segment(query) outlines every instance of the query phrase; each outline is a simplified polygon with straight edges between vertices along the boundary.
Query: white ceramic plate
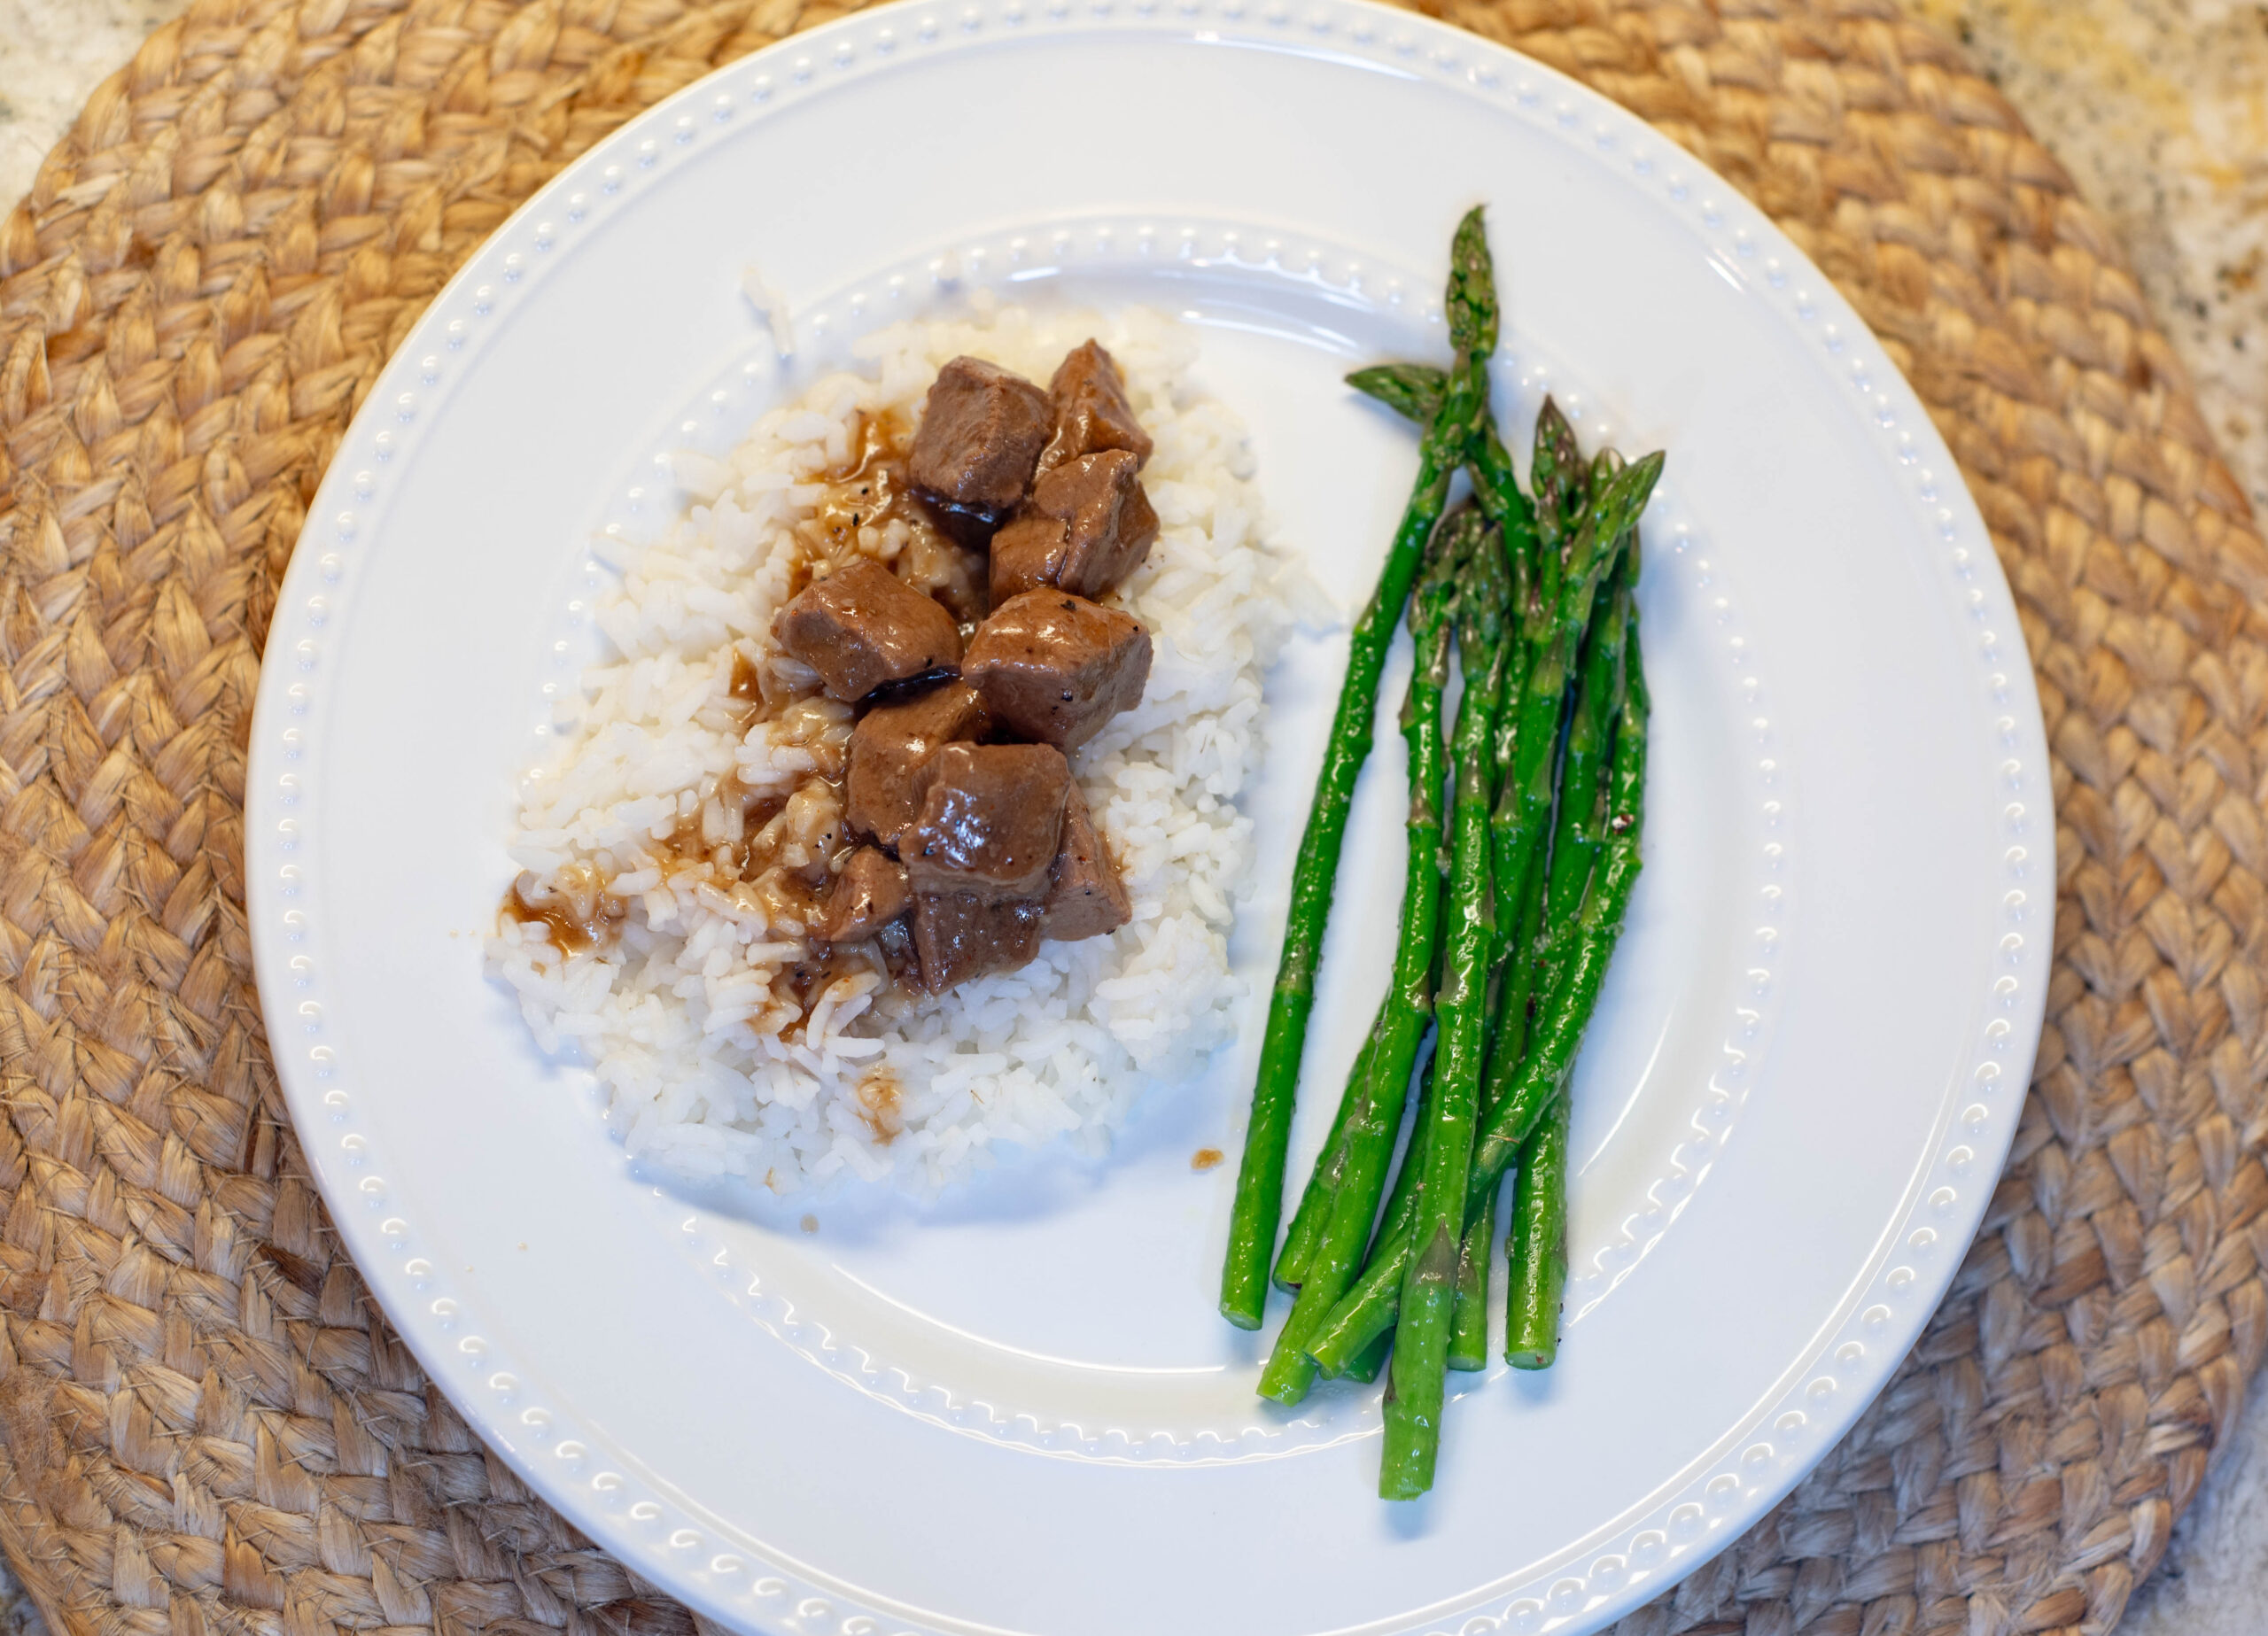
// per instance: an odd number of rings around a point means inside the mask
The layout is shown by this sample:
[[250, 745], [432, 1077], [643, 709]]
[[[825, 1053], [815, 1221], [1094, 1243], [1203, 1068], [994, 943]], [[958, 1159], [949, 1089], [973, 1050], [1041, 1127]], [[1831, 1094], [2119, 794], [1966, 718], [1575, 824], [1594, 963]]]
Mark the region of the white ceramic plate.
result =
[[[729, 1624], [764, 1632], [1013, 1631], [1074, 1636], [1596, 1627], [1692, 1570], [1791, 1486], [1888, 1378], [1951, 1276], [1992, 1190], [2022, 1098], [2043, 1003], [2054, 881], [2044, 743], [2020, 630], [1982, 525], [1922, 408], [1850, 309], [1755, 209], [1639, 121], [1537, 65], [1420, 19], [1355, 4], [980, 0], [883, 8], [800, 36], [684, 90], [569, 167], [475, 257], [407, 340], [339, 450], [287, 578], [262, 677], [249, 788], [249, 884], [263, 1005], [305, 1148], [356, 1261], [408, 1342], [473, 1424], [547, 1499], [640, 1572]], [[926, 1209], [856, 1195], [778, 1208], [684, 1197], [631, 1174], [577, 1073], [544, 1066], [479, 953], [502, 887], [511, 789], [553, 685], [585, 654], [591, 531], [673, 503], [653, 462], [672, 446], [720, 446], [866, 326], [995, 290], [1014, 299], [1162, 305], [1201, 329], [1204, 379], [1247, 418], [1276, 522], [1350, 608], [1367, 589], [1410, 477], [1413, 439], [1337, 384], [1355, 363], [1443, 351], [1437, 297], [1451, 225], [1486, 200], [1508, 309], [1499, 407], [1524, 433], [1546, 383], [1580, 413], [1583, 438], [1669, 449], [1643, 593], [1658, 711], [1644, 881], [1579, 1078], [1570, 1323], [1555, 1371], [1459, 1376], [1435, 1493], [1403, 1508], [1376, 1500], [1377, 1392], [1334, 1385], [1289, 1414], [1253, 1397], [1258, 1345], [1214, 1313], [1234, 1164], [1193, 1173], [1196, 1148], [1238, 1149], [1258, 1021], [1203, 1080], [1157, 1096], [1107, 1163], [1045, 1152]], [[1309, 1061], [1310, 1086], [1333, 1087], [1382, 981], [1399, 867], [1400, 744], [1387, 733], [1359, 799]], [[1274, 678], [1271, 756], [1255, 803], [1262, 864], [1234, 954], [1262, 989], [1345, 635], [1302, 641]], [[788, 300], [803, 344], [784, 364], [739, 289], [749, 262]], [[1311, 1090], [1293, 1159], [1295, 1185], [1328, 1109]]]

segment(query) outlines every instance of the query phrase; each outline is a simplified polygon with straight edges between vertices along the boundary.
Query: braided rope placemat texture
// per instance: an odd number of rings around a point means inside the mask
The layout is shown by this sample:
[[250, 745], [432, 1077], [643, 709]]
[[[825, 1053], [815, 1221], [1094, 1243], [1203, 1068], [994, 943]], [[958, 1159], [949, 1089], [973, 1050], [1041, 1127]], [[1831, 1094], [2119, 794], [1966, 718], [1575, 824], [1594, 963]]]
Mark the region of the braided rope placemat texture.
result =
[[[326, 1636], [343, 1628], [677, 1632], [700, 1623], [582, 1540], [479, 1445], [392, 1334], [338, 1247], [286, 1120], [260, 1030], [243, 903], [241, 808], [250, 701], [276, 584], [322, 467], [388, 352], [457, 262], [556, 167], [649, 104], [717, 65], [836, 12], [791, 0], [202, 0], [100, 89], [0, 231], [0, 1544], [55, 1629], [70, 1636]], [[2011, 1166], [1950, 1296], [1894, 1384], [1814, 1476], [1736, 1547], [1621, 1626], [1627, 1636], [2105, 1632], [2161, 1555], [2267, 1343], [2268, 822], [2268, 554], [2116, 246], [2061, 170], [1949, 42], [1876, 0], [1469, 0], [1443, 14], [1581, 77], [1682, 142], [1767, 208], [1859, 306], [1928, 403], [1980, 503], [2017, 595], [2054, 748], [2060, 873], [2049, 1019]]]

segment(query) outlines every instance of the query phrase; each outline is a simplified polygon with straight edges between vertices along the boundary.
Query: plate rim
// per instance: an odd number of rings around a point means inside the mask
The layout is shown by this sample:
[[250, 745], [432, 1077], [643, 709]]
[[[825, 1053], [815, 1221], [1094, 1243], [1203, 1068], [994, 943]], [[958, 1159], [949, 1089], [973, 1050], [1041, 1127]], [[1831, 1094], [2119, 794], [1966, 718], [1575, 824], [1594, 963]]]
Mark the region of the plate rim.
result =
[[[1061, 0], [970, 0], [947, 28], [934, 0], [897, 0], [787, 38], [701, 77], [636, 116], [565, 167], [499, 226], [438, 292], [386, 362], [333, 454], [277, 593], [252, 720], [245, 802], [247, 916], [263, 1017], [300, 1012], [308, 979], [289, 968], [307, 918], [299, 909], [298, 732], [321, 670], [321, 627], [344, 613], [322, 582], [325, 537], [348, 547], [384, 482], [354, 465], [358, 448], [383, 468], [400, 438], [438, 377], [416, 355], [464, 345], [471, 324], [507, 314], [539, 283], [547, 252], [592, 221], [591, 189], [620, 201], [674, 169], [671, 158], [868, 73], [1014, 36], [1144, 34], [1359, 60], [1452, 93], [1484, 97], [1546, 136], [1580, 150], [1625, 153], [1635, 176], [1659, 184], [1658, 204], [1696, 222], [1727, 267], [1762, 273], [1744, 281], [1790, 330], [1842, 362], [1838, 374], [1910, 471], [1917, 519], [1930, 510], [1984, 627], [1976, 655], [2001, 708], [2003, 825], [2039, 857], [2000, 865], [2003, 887], [2055, 876], [2044, 719], [2013, 598], [1977, 506], [1917, 394], [1841, 292], [1756, 205], [1640, 118], [1557, 70], [1454, 27], [1365, 0], [1314, 0], [1296, 19], [1285, 0], [1095, 0], [1083, 14]], [[2016, 1089], [1962, 1136], [1953, 1130], [1953, 1081], [1949, 1079], [1925, 1163], [1838, 1307], [1744, 1420], [1597, 1533], [1632, 1536], [1578, 1575], [1571, 1564], [1502, 1581], [1363, 1627], [1410, 1631], [1495, 1608], [1511, 1629], [1597, 1628], [1666, 1589], [1739, 1538], [1832, 1450], [1895, 1375], [1958, 1274], [2015, 1136], [2044, 1018], [2050, 939], [2011, 930], [2002, 937], [1994, 1004], [1977, 1002], [1981, 1035], [1961, 1058]], [[303, 1050], [270, 1051], [308, 1167], [361, 1275], [413, 1354], [486, 1445], [586, 1536], [707, 1616], [740, 1626], [781, 1618], [866, 1632], [874, 1616], [965, 1632], [997, 1628], [895, 1603], [771, 1548], [761, 1570], [722, 1555], [699, 1565], [702, 1530], [732, 1531], [609, 1438], [584, 1431], [624, 1472], [565, 1455], [577, 1441], [547, 1415], [548, 1462], [507, 1422], [517, 1389], [467, 1376], [484, 1355], [462, 1309], [434, 1314], [404, 1260], [408, 1225], [379, 1217], [385, 1194], [366, 1136], [355, 1129], [318, 1019]], [[1777, 1462], [1752, 1430], [1790, 1411], [1826, 1355], [1864, 1323], [1866, 1368], [1826, 1374], [1833, 1406], [1800, 1458]], [[1925, 1178], [1959, 1154], [1953, 1172], [1976, 1172], [1936, 1217], [1957, 1233], [1961, 1254], [1939, 1253], [1925, 1271], [1891, 1262], [1922, 1206]], [[1646, 1560], [1682, 1527], [1707, 1536], [1668, 1578], [1646, 1571]], [[1744, 1480], [1759, 1448], [1770, 1474]], [[1599, 1548], [1586, 1539], [1560, 1551], [1572, 1558]], [[335, 1154], [313, 1140], [329, 1124]], [[2048, 801], [2044, 826], [2029, 810]]]

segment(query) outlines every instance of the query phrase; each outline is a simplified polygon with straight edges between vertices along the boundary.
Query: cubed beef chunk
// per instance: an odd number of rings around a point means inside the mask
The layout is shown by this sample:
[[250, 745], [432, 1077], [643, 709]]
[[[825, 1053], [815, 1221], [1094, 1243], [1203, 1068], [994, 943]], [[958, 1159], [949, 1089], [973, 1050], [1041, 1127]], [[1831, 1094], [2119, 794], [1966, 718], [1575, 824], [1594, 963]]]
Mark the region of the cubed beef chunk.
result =
[[1047, 891], [1051, 868], [1059, 849], [1064, 810], [1072, 780], [1062, 752], [1045, 744], [979, 746], [954, 743], [940, 750], [920, 816], [901, 837], [900, 854], [917, 893], [967, 893], [987, 901], [1037, 899]]
[[970, 978], [1024, 965], [1038, 952], [1044, 912], [1037, 901], [990, 903], [969, 894], [916, 895], [913, 913], [913, 944], [923, 988], [936, 994]]
[[1056, 415], [1051, 397], [1030, 381], [983, 361], [963, 356], [946, 364], [929, 390], [908, 459], [908, 480], [948, 531], [967, 543], [981, 543], [1021, 498], [1053, 429]]
[[990, 558], [990, 594], [994, 608], [1023, 592], [1055, 585], [1091, 600], [1113, 590], [1145, 560], [1158, 531], [1158, 517], [1138, 478], [1138, 461], [1126, 450], [1111, 450], [1075, 459], [1039, 476], [1023, 510], [992, 539]]
[[1019, 516], [992, 536], [990, 550], [990, 596], [994, 609], [1024, 592], [1054, 585], [1060, 578], [1069, 546], [1069, 532], [1065, 523], [1051, 516], [1032, 513]]
[[829, 695], [854, 702], [882, 686], [954, 668], [962, 657], [959, 630], [951, 614], [936, 601], [908, 586], [879, 564], [862, 556], [809, 586], [784, 607], [775, 619], [775, 634], [787, 652], [818, 672]]
[[[1110, 591], [1145, 560], [1158, 531], [1159, 521], [1138, 479], [1138, 461], [1125, 450], [1113, 450], [1078, 457], [1042, 475], [1033, 486], [1026, 515], [1056, 521], [1062, 526], [1062, 546], [1054, 573], [1045, 580], [1083, 597], [1098, 598]], [[996, 568], [994, 604], [1001, 601]]]
[[1135, 455], [1138, 468], [1148, 460], [1153, 446], [1134, 415], [1115, 360], [1091, 338], [1068, 354], [1052, 378], [1050, 391], [1054, 419], [1052, 435], [1040, 460], [1042, 471], [1084, 455], [1107, 450], [1125, 450]]
[[1107, 934], [1131, 919], [1131, 901], [1083, 794], [1075, 781], [1067, 802], [1058, 853], [1051, 870], [1050, 887], [1043, 901], [1045, 937], [1060, 941], [1076, 941]]
[[824, 917], [817, 934], [827, 943], [855, 941], [874, 935], [883, 926], [899, 918], [910, 904], [912, 894], [905, 868], [871, 846], [855, 849], [828, 889]]
[[1027, 592], [1002, 604], [974, 635], [964, 660], [963, 678], [977, 689], [995, 720], [1019, 736], [1070, 749], [1093, 737], [1113, 716], [1139, 702], [1152, 663], [1152, 640], [1138, 620], [1060, 590]]
[[884, 848], [897, 849], [903, 831], [918, 818], [941, 748], [949, 741], [981, 740], [990, 729], [990, 716], [976, 691], [958, 680], [948, 680], [910, 700], [874, 706], [858, 721], [850, 736], [846, 783], [846, 818], [853, 830], [872, 837]]

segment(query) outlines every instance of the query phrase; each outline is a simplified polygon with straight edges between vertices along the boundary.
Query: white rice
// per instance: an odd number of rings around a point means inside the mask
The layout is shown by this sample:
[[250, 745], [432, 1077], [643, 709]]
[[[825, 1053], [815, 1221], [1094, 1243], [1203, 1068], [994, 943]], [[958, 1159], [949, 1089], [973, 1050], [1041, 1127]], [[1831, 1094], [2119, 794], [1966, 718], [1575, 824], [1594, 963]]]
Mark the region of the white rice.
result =
[[[1197, 349], [1189, 330], [1155, 314], [1036, 315], [1011, 307], [964, 322], [896, 325], [856, 345], [859, 372], [832, 375], [765, 419], [726, 461], [682, 457], [677, 476], [695, 501], [659, 541], [633, 552], [596, 608], [610, 650], [583, 674], [580, 699], [562, 711], [556, 755], [524, 779], [512, 857], [542, 880], [590, 869], [628, 904], [617, 937], [563, 958], [540, 924], [505, 919], [488, 952], [544, 1051], [581, 1055], [606, 1090], [610, 1126], [635, 1157], [687, 1176], [738, 1176], [786, 1193], [847, 1175], [928, 1192], [988, 1164], [995, 1143], [1035, 1146], [1060, 1136], [1098, 1152], [1148, 1087], [1187, 1074], [1230, 1035], [1246, 991], [1229, 972], [1225, 939], [1248, 880], [1249, 822], [1236, 804], [1257, 770], [1265, 728], [1262, 679], [1297, 615], [1321, 612], [1311, 581], [1266, 531], [1242, 423], [1190, 384]], [[1045, 944], [1032, 964], [928, 997], [855, 971], [800, 1002], [782, 974], [807, 952], [795, 925], [704, 869], [674, 865], [654, 844], [694, 819], [727, 774], [759, 794], [793, 792], [816, 764], [794, 727], [777, 719], [743, 729], [729, 691], [737, 652], [806, 684], [772, 644], [771, 624], [804, 545], [795, 530], [819, 501], [815, 475], [844, 462], [862, 416], [896, 411], [910, 424], [941, 364], [972, 353], [1045, 383], [1065, 352], [1092, 334], [1115, 354], [1155, 451], [1143, 477], [1162, 527], [1147, 562], [1117, 596], [1152, 632], [1155, 658], [1145, 700], [1072, 758], [1119, 863], [1134, 906], [1132, 922], [1107, 937]], [[807, 733], [843, 733], [848, 713], [822, 704], [802, 725]], [[862, 547], [887, 558], [897, 548], [885, 530], [865, 529]]]

